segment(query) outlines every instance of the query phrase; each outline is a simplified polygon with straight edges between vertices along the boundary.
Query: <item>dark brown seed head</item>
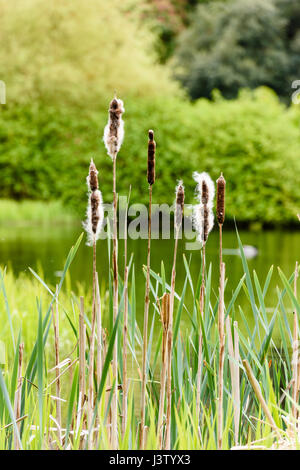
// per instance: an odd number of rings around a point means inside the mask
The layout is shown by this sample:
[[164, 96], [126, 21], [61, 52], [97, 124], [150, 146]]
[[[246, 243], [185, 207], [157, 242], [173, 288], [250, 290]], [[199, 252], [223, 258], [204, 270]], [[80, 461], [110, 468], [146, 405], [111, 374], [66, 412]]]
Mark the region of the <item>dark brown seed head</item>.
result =
[[216, 212], [218, 223], [221, 225], [223, 225], [225, 218], [225, 190], [226, 182], [224, 178], [222, 172], [221, 174], [217, 181], [217, 203]]
[[91, 208], [91, 217], [92, 229], [93, 233], [97, 233], [97, 228], [99, 221], [99, 213], [98, 209], [101, 202], [100, 200], [99, 191], [93, 191], [90, 196]]
[[209, 219], [208, 221], [209, 214], [209, 211], [207, 205], [204, 205], [203, 208], [203, 241], [204, 243], [207, 241], [208, 237]]
[[89, 171], [89, 177], [88, 181], [90, 190], [93, 191], [97, 190], [98, 188], [98, 171], [92, 159], [90, 164]]
[[153, 130], [149, 130], [148, 153], [148, 168], [147, 175], [148, 183], [149, 185], [153, 185], [155, 181], [155, 156], [156, 144], [154, 140], [154, 134]]
[[176, 207], [175, 220], [175, 224], [178, 228], [179, 227], [182, 221], [183, 212], [184, 206], [184, 188], [182, 184], [179, 184], [176, 194]]
[[203, 180], [202, 183], [202, 204], [204, 204], [204, 205], [208, 203], [209, 195], [209, 191], [208, 186], [205, 180]]

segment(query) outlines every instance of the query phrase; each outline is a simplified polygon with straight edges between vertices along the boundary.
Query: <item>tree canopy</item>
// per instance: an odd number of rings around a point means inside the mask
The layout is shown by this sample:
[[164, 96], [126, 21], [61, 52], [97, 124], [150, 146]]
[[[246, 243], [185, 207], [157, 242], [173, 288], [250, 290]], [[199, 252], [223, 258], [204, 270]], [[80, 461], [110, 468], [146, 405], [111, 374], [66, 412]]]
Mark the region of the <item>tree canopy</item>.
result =
[[299, 79], [300, 54], [300, 5], [298, 0], [236, 0], [227, 2], [211, 2], [207, 4], [200, 4], [193, 13], [190, 26], [180, 35], [176, 56], [177, 76], [188, 90], [193, 99], [200, 97], [211, 97], [212, 90], [219, 89], [226, 98], [236, 98], [239, 89], [244, 87], [253, 88], [264, 85], [270, 87], [286, 102], [290, 100], [291, 92], [291, 84], [293, 80]]

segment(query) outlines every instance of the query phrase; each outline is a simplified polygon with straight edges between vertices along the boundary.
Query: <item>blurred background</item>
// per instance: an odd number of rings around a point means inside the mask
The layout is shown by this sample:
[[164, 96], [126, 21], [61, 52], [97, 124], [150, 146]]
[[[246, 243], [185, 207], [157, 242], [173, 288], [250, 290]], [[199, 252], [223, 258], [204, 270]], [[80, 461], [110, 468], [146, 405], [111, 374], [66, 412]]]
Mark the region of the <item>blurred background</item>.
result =
[[[292, 272], [300, 240], [297, 230], [297, 214], [300, 210], [300, 105], [292, 104], [293, 82], [300, 79], [300, 4], [298, 0], [51, 0], [0, 0], [0, 79], [6, 84], [6, 104], [0, 106], [0, 264], [11, 264], [17, 272], [40, 262], [53, 283], [62, 263], [62, 256], [81, 230], [79, 221], [84, 218], [86, 203], [86, 179], [90, 158], [94, 158], [99, 171], [100, 186], [105, 203], [112, 201], [112, 166], [102, 141], [109, 103], [115, 92], [124, 101], [125, 140], [118, 158], [118, 191], [127, 195], [131, 184], [131, 201], [147, 203], [148, 197], [146, 173], [147, 131], [154, 128], [157, 144], [157, 179], [153, 193], [154, 202], [172, 204], [177, 179], [184, 179], [187, 203], [195, 203], [193, 171], [208, 171], [215, 181], [222, 170], [227, 182], [227, 228], [232, 228], [234, 218], [243, 230], [243, 243], [257, 246], [258, 256], [252, 265], [262, 273], [275, 261]], [[228, 229], [227, 244], [228, 250], [236, 248], [236, 236]], [[75, 268], [80, 276], [85, 256], [83, 251]], [[138, 241], [130, 248], [138, 253], [143, 242], [143, 254], [146, 241]], [[210, 249], [212, 258], [217, 256], [217, 241]], [[159, 250], [153, 260], [159, 267], [161, 255]], [[168, 245], [171, 253], [172, 241]]]

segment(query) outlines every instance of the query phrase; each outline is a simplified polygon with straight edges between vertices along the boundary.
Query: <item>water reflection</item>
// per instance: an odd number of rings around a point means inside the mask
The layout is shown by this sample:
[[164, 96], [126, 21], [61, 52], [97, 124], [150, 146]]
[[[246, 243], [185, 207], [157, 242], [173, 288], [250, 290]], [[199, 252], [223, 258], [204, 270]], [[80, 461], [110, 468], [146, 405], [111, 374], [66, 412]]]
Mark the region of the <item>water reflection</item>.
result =
[[[29, 266], [36, 270], [41, 265], [46, 281], [54, 285], [58, 282], [64, 262], [70, 248], [82, 231], [80, 225], [72, 226], [31, 227], [17, 228], [4, 227], [0, 228], [0, 265], [10, 265], [16, 274], [26, 271], [30, 277]], [[293, 272], [296, 260], [299, 256], [300, 233], [291, 231], [265, 231], [257, 233], [241, 230], [240, 236], [244, 245], [248, 246], [248, 254], [252, 251], [257, 256], [250, 256], [248, 260], [250, 272], [254, 269], [263, 285], [271, 264], [274, 265], [274, 272], [266, 298], [266, 303], [270, 313], [277, 302], [276, 285], [282, 286], [276, 269], [279, 265], [288, 277]], [[223, 240], [224, 252], [224, 260], [226, 264], [226, 276], [228, 280], [226, 288], [226, 299], [227, 303], [243, 274], [242, 262], [237, 250], [238, 246], [235, 231], [224, 231]], [[137, 316], [141, 322], [143, 312], [143, 303], [145, 278], [141, 268], [146, 261], [147, 240], [132, 240], [128, 239], [128, 253], [133, 255], [136, 276]], [[71, 268], [72, 287], [75, 291], [77, 282], [91, 285], [91, 268], [92, 250], [83, 243], [80, 248]], [[180, 292], [183, 286], [185, 275], [183, 255], [187, 258], [195, 284], [199, 273], [201, 260], [200, 251], [185, 251], [185, 240], [180, 240], [177, 267], [176, 288]], [[165, 265], [166, 275], [170, 279], [174, 240], [152, 240], [151, 267], [155, 272], [159, 272], [162, 259]], [[218, 278], [218, 234], [215, 230], [210, 236], [207, 245], [207, 264], [212, 263], [212, 284], [213, 292], [217, 294]], [[97, 257], [98, 269], [100, 278], [106, 282], [108, 271], [108, 259], [107, 240], [98, 242]], [[123, 269], [123, 240], [119, 245], [119, 268], [121, 274]], [[245, 311], [250, 313], [245, 296], [241, 293], [237, 302], [247, 306]], [[191, 294], [187, 293], [187, 304]]]

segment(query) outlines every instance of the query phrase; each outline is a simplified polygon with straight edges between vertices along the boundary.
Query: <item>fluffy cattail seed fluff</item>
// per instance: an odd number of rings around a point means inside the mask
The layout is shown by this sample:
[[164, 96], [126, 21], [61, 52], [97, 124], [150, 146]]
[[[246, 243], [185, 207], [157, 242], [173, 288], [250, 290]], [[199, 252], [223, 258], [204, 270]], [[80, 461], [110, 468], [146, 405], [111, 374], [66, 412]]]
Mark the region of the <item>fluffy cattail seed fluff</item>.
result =
[[213, 202], [215, 191], [214, 183], [213, 182], [208, 173], [204, 172], [200, 173], [194, 171], [193, 176], [193, 177], [197, 184], [196, 190], [199, 203], [206, 204], [211, 208], [213, 207]]
[[220, 176], [217, 180], [217, 201], [216, 212], [218, 223], [221, 225], [223, 225], [225, 218], [225, 192], [226, 182], [224, 178], [222, 172]]
[[197, 232], [197, 238], [202, 244], [206, 243], [208, 236], [213, 227], [214, 220], [212, 211], [214, 194], [215, 191], [213, 182], [208, 174], [204, 172], [200, 174], [196, 172], [192, 175], [197, 183], [196, 191], [199, 204], [194, 208], [193, 217], [194, 226]]
[[155, 156], [156, 144], [154, 140], [154, 134], [153, 130], [149, 130], [148, 153], [148, 169], [147, 173], [148, 183], [149, 185], [153, 185], [155, 181]]
[[175, 204], [176, 202], [175, 215], [175, 227], [178, 229], [180, 227], [182, 220], [184, 205], [184, 187], [182, 181], [179, 181], [179, 182], [176, 188], [176, 199]]
[[122, 115], [125, 111], [123, 103], [121, 99], [114, 98], [110, 103], [109, 112], [109, 119], [104, 131], [104, 135], [103, 139], [109, 156], [113, 159], [117, 156], [122, 144], [124, 136], [124, 122], [122, 118]]

